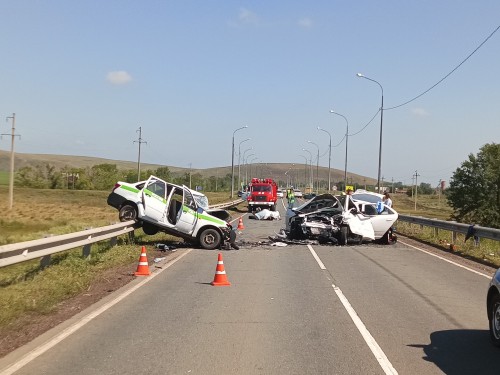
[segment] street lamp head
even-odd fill
[[[360,73],[355,74],[359,77],[363,77],[365,76],[361,73]]]
[[[335,111],[334,110],[330,110],[330,113],[335,113]]]

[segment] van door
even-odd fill
[[[178,221],[176,225],[179,231],[189,234],[193,233],[197,220],[197,207],[196,203],[192,194],[188,189],[184,188],[183,193],[182,210]]]
[[[142,193],[142,201],[144,208],[145,215],[144,219],[151,222],[157,222],[161,220],[164,214],[166,205],[166,182],[151,175],[145,184]]]

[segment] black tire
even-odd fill
[[[159,232],[158,227],[155,226],[155,225],[145,222],[144,221],[142,228],[145,234],[148,235],[154,235]]]
[[[390,243],[390,232],[389,234],[390,229],[380,238],[379,242],[382,244],[384,244],[386,245]]]
[[[500,295],[497,294],[492,297],[489,309],[490,310],[488,315],[489,319],[489,328],[491,343],[497,347],[500,347]]]
[[[138,213],[137,212],[137,208],[133,205],[129,204],[125,204],[127,205],[122,206],[119,211],[119,219],[122,223],[123,222],[131,220],[137,220]]]
[[[212,250],[217,248],[220,247],[221,243],[221,236],[219,232],[215,229],[211,228],[206,228],[208,229],[203,230],[200,236],[199,240],[201,247],[208,250]]]
[[[343,246],[347,245],[348,228],[347,226],[343,226],[340,228],[339,241],[339,245]]]
[[[276,211],[276,206],[274,203],[271,207],[271,211]]]

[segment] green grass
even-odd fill
[[[397,221],[397,232],[446,250],[454,249],[452,251],[464,257],[487,263],[495,267],[500,267],[500,242],[486,239],[481,240],[477,247],[471,238],[466,243],[464,235],[458,234],[454,242],[452,238],[452,232],[441,230],[437,231],[433,228],[408,223],[401,221]],[[406,215],[419,216],[433,219],[444,220],[450,220],[453,210],[448,205],[446,199],[433,195],[418,196],[415,211],[415,200],[407,196],[392,195],[394,207],[399,214]]]
[[[6,187],[9,183],[9,172],[4,171],[0,171],[0,185],[6,185]]]

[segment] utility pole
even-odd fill
[[[392,193],[396,192],[394,190],[394,180],[395,179],[391,178],[392,188],[391,189],[391,193]]]
[[[5,117],[7,122],[11,119],[12,119],[12,126],[11,133],[9,134],[0,134],[0,136],[2,135],[11,136],[11,143],[10,164],[10,170],[9,193],[9,211],[12,210],[13,206],[13,198],[14,176],[14,141],[16,136],[20,137],[20,135],[15,135],[15,113],[13,113],[12,116]]]
[[[189,163],[189,187],[191,190],[192,178],[192,163]]]
[[[439,179],[438,188],[438,207],[440,207],[441,195],[441,193],[442,179]]]
[[[415,211],[417,210],[417,198],[418,192],[417,194],[418,186],[418,176],[420,176],[416,170],[414,175],[413,176],[415,179]]]
[[[141,180],[140,175],[140,164],[141,148],[141,144],[143,143],[147,144],[147,142],[142,140],[142,127],[138,127],[140,128],[135,132],[138,132],[139,133],[139,137],[137,141],[133,141],[133,143],[138,143],[138,177],[137,181],[139,181]]]

